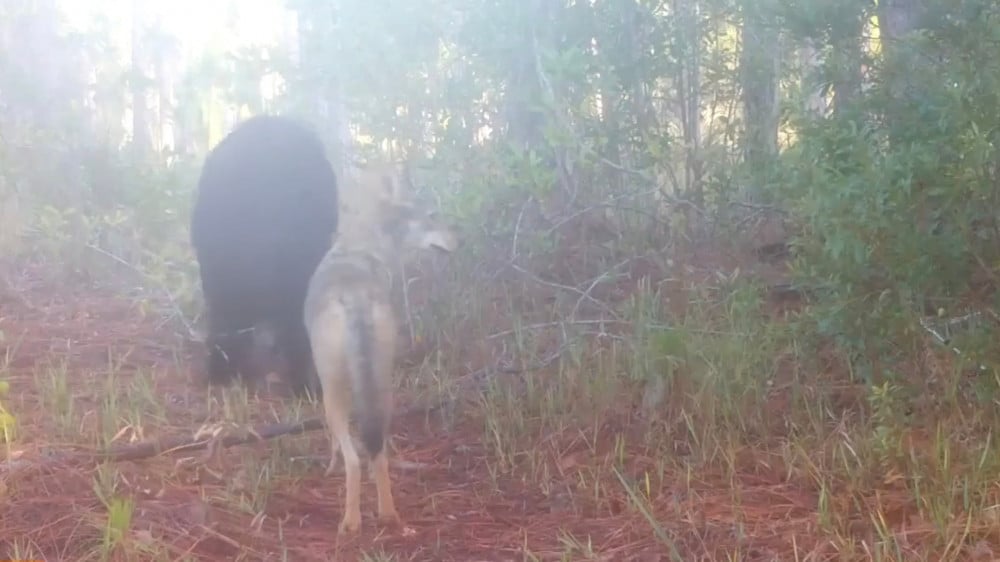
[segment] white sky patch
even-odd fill
[[[159,21],[163,30],[178,40],[186,61],[206,51],[226,51],[250,44],[264,45],[278,43],[286,31],[290,16],[282,0],[257,0],[253,2],[241,2],[233,0],[61,0],[60,7],[72,28],[86,30],[95,16],[104,16],[111,22],[114,42],[126,48],[130,41],[134,5],[143,11],[143,20],[149,24]]]
[[[223,55],[247,46],[275,46],[288,43],[295,26],[295,14],[285,7],[285,0],[259,0],[252,2],[240,2],[236,0],[59,0],[59,7],[70,29],[85,32],[94,28],[94,22],[103,19],[110,25],[108,40],[117,47],[121,63],[126,65],[131,54],[132,29],[136,9],[140,10],[143,26],[156,26],[165,34],[175,39],[179,57],[171,63],[181,73],[190,64],[206,55]],[[261,80],[261,93],[264,98],[272,98],[276,87],[274,76],[268,76]],[[173,129],[171,123],[163,123],[164,130],[160,132],[160,141],[166,146],[173,146]],[[122,117],[122,125],[130,134],[132,126],[130,108],[126,108]],[[235,112],[235,108],[226,108],[222,111]]]

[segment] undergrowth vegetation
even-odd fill
[[[503,2],[423,0],[384,14],[365,2],[289,2],[299,23],[294,56],[279,40],[206,53],[177,76],[164,70],[171,41],[138,42],[125,62],[99,26],[74,35],[60,32],[56,5],[0,9],[0,24],[12,37],[55,45],[49,54],[14,49],[0,57],[0,230],[7,309],[0,317],[0,436],[8,468],[0,471],[0,499],[14,508],[35,490],[14,470],[30,450],[65,447],[104,448],[177,434],[227,435],[318,415],[316,402],[258,396],[239,386],[210,395],[186,379],[199,326],[200,294],[186,226],[200,162],[236,117],[264,111],[298,114],[318,126],[341,172],[347,157],[402,156],[411,161],[420,195],[450,216],[462,235],[462,249],[447,260],[407,265],[407,327],[411,336],[399,374],[400,410],[410,414],[396,446],[418,542],[357,543],[359,560],[469,559],[499,549],[525,560],[608,560],[657,552],[672,560],[991,560],[999,551],[997,393],[1000,383],[994,305],[1000,247],[997,219],[1000,64],[995,61],[1000,12],[991,2],[921,0],[880,7],[864,2],[693,2]],[[295,535],[305,526],[334,527],[333,486],[316,484],[326,440],[304,436],[142,464],[103,464],[85,476],[87,520],[59,533],[25,507],[0,534],[0,557],[98,559],[300,559],[319,538]],[[448,519],[453,528],[494,509],[521,534],[500,535],[479,551],[428,522]],[[152,514],[176,492],[188,510],[180,518],[211,535],[214,546],[180,545],[189,532]],[[84,316],[79,331],[54,323],[32,328],[26,321],[52,299]],[[96,352],[81,341],[115,329],[88,317],[85,295],[110,295],[100,313],[126,326]],[[310,502],[322,503],[313,519],[287,514]],[[480,502],[461,514],[456,506],[462,493]],[[595,526],[617,518],[635,522],[602,532]],[[259,85],[280,76],[276,97]],[[27,68],[44,78],[20,81]],[[97,73],[79,72],[79,57]]]

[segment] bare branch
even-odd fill
[[[141,277],[156,284],[163,292],[174,313],[187,331],[187,336],[194,341],[199,341],[200,339],[194,327],[188,322],[171,290],[161,281],[128,261],[94,244],[88,243],[86,247],[99,254],[119,264],[124,266],[137,274]]]

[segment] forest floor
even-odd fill
[[[235,387],[211,395],[194,381],[201,366],[200,346],[184,342],[156,314],[144,318],[132,298],[52,285],[27,272],[19,275],[0,303],[0,336],[7,353],[1,378],[10,382],[10,392],[1,402],[18,420],[0,487],[0,558],[60,560],[363,560],[380,561],[649,560],[829,560],[845,554],[818,529],[831,500],[809,476],[787,474],[775,448],[724,450],[725,461],[701,463],[696,470],[664,458],[662,440],[649,438],[658,428],[627,407],[600,417],[596,427],[551,424],[499,448],[490,437],[501,432],[476,395],[452,396],[443,407],[430,392],[400,392],[392,439],[394,492],[404,527],[383,529],[374,518],[374,485],[364,472],[362,497],[363,529],[357,536],[337,536],[344,490],[343,471],[324,478],[329,443],[321,430],[225,448],[210,457],[203,452],[166,452],[149,458],[100,464],[76,460],[70,454],[153,439],[190,436],[208,420],[225,419],[256,427],[321,416],[321,406],[270,395],[254,397]],[[904,488],[888,485],[877,499],[888,518],[910,501]],[[680,456],[689,445],[679,440],[671,444]]]

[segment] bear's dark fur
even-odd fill
[[[236,376],[253,382],[265,373],[258,349],[265,338],[255,337],[255,331],[270,330],[274,340],[272,352],[283,355],[287,380],[298,391],[316,386],[311,350],[302,315],[309,278],[332,242],[338,223],[338,187],[334,171],[326,156],[323,143],[313,131],[295,120],[279,116],[255,116],[239,124],[207,156],[200,177],[191,221],[191,239],[198,263],[207,316],[208,380],[214,384],[226,384]]]

